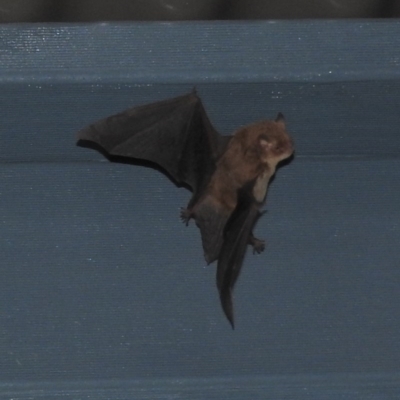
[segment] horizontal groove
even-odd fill
[[[123,83],[129,85],[160,84],[199,84],[212,83],[231,84],[246,83],[252,84],[259,83],[322,83],[396,81],[400,80],[400,71],[376,70],[364,73],[356,70],[352,71],[344,71],[333,74],[329,72],[295,72],[282,75],[260,71],[234,71],[208,70],[206,74],[203,70],[197,70],[192,69],[190,75],[186,75],[181,71],[175,72],[171,71],[145,72],[132,72],[132,70],[118,71],[102,71],[89,73],[71,69],[68,73],[45,70],[38,71],[30,70],[7,72],[0,71],[0,84],[28,84],[89,84],[119,84]]]
[[[58,397],[61,393],[64,397],[69,394],[76,396],[77,393],[87,396],[91,394],[102,398],[136,394],[140,398],[159,398],[159,394],[174,396],[178,393],[197,394],[201,393],[202,397],[206,393],[232,396],[232,383],[241,388],[238,393],[246,393],[250,392],[258,398],[286,398],[285,393],[295,395],[299,399],[308,398],[311,393],[335,397],[335,395],[342,397],[352,393],[354,399],[361,399],[388,390],[393,394],[400,392],[399,383],[400,374],[396,371],[384,373],[347,373],[278,375],[260,376],[235,376],[223,378],[190,378],[184,377],[149,379],[124,380],[120,379],[114,380],[70,381],[52,382],[48,381],[24,383],[26,382],[5,383],[1,384],[0,388],[7,397],[31,398],[35,396],[47,398],[51,396]],[[280,393],[284,395],[279,397],[275,394]],[[267,395],[272,389],[273,395]]]
[[[380,154],[370,155],[364,154],[362,155],[296,155],[294,159],[291,163],[297,161],[324,161],[328,162],[337,161],[349,162],[356,161],[373,161],[400,160],[400,154]],[[30,164],[61,164],[59,165],[72,164],[76,165],[79,164],[118,164],[118,162],[111,162],[105,158],[98,158],[100,159],[80,160],[67,159],[65,160],[24,160],[0,161],[0,165],[7,166],[7,165]],[[134,165],[134,160],[131,161]]]

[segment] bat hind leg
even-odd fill
[[[253,248],[253,254],[257,253],[258,254],[262,253],[265,249],[265,241],[257,238],[252,234],[251,234],[249,238],[249,243]]]
[[[183,208],[183,207],[181,208],[180,217],[181,221],[187,226],[188,226],[190,219],[193,218],[193,211],[188,208]]]

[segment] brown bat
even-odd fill
[[[217,283],[222,307],[233,328],[234,324],[232,298],[233,287],[239,275],[248,243],[253,246],[253,252],[261,253],[264,249],[264,241],[253,237],[252,230],[257,220],[261,214],[259,210],[265,199],[269,180],[274,174],[278,163],[291,156],[294,150],[292,142],[285,129],[284,117],[280,112],[274,121],[264,120],[240,128],[231,136],[221,136],[214,128],[208,118],[200,99],[194,90],[191,93],[151,104],[129,109],[119,114],[105,118],[81,130],[78,134],[79,141],[89,141],[100,146],[111,160],[115,156],[146,160],[156,164],[168,173],[177,184],[189,186],[193,193],[188,205],[181,213],[182,220],[187,224],[193,218],[200,230],[205,259],[209,264],[218,259],[217,270]]]

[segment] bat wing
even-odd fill
[[[260,214],[257,206],[247,193],[239,192],[238,203],[235,209],[225,225],[223,242],[218,260],[217,271],[217,285],[219,292],[221,304],[226,316],[234,329],[234,318],[233,311],[232,294],[235,283],[240,273],[249,240],[254,226]]]
[[[220,136],[213,127],[197,94],[194,91],[185,95],[150,104],[129,109],[121,113],[101,120],[85,128],[78,133],[78,139],[93,142],[100,146],[110,155],[146,160],[157,164],[166,171],[179,184],[187,184],[195,194],[205,187],[215,169],[215,162],[225,149],[229,137]]]

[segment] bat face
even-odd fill
[[[268,164],[273,172],[277,164],[281,161],[289,157],[293,154],[294,148],[293,143],[285,128],[285,125],[282,114],[279,114],[277,119],[274,121],[267,120],[254,123],[243,128],[236,133],[235,137],[240,140],[242,148],[256,155],[259,160],[262,164]]]
[[[266,133],[262,133],[258,138],[259,144],[262,150],[261,155],[261,159],[265,162],[272,166],[277,164],[281,161],[289,157],[293,154],[294,149],[293,144],[291,139],[288,135],[285,130],[278,127],[273,126],[266,129]]]

